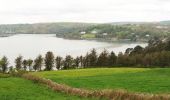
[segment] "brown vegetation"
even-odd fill
[[[37,83],[43,84],[47,86],[53,90],[58,92],[62,92],[70,95],[77,95],[83,97],[98,98],[102,99],[100,98],[105,98],[111,100],[170,100],[170,95],[163,95],[149,94],[135,93],[129,92],[122,90],[97,90],[95,91],[83,89],[70,87],[70,86],[59,84],[48,79],[43,78],[36,76],[35,76],[31,74],[23,74],[22,77],[26,79],[30,80]]]

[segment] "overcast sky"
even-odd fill
[[[49,22],[95,22],[99,23],[110,22],[131,21],[155,21],[166,20],[170,20],[170,0],[0,0],[0,24],[27,23]]]

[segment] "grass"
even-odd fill
[[[166,68],[157,68],[153,69],[145,68],[101,68],[97,69],[85,69],[71,70],[55,71],[37,72],[32,74],[36,75],[50,79],[58,83],[65,84],[74,87],[78,88],[93,89],[91,90],[96,89],[98,90],[103,89],[124,89],[133,92],[155,93],[170,93],[170,69]]]
[[[9,76],[11,75],[7,74],[0,73],[0,78],[6,78],[11,77]]]
[[[85,34],[80,37],[84,38],[88,38],[86,39],[91,38],[95,38],[95,34]]]
[[[33,83],[32,81],[27,80],[20,78],[11,77],[5,78],[0,77],[0,100],[89,100],[89,98],[82,98],[80,97],[67,95],[63,93],[59,93],[55,92],[48,88],[40,84]],[[2,74],[0,74],[0,76],[5,76]]]
[[[87,97],[90,98],[95,98],[99,100],[107,100],[105,99],[112,100],[126,100],[124,99],[129,100],[170,100],[170,95],[166,94],[148,94],[136,93],[119,90],[110,90],[106,89],[102,90],[89,90],[78,88],[71,87],[63,84],[59,84],[48,79],[44,78],[34,75],[27,73],[25,75],[24,73],[21,77],[25,79],[30,80],[34,82],[43,84],[47,86],[54,91],[55,91],[68,94],[71,95],[75,95],[87,98]]]

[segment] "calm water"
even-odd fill
[[[34,58],[39,54],[40,54],[44,55],[47,51],[51,51],[56,55],[64,56],[69,54],[75,57],[76,56],[81,55],[85,55],[87,51],[91,50],[92,48],[96,48],[98,52],[101,52],[104,48],[110,51],[112,51],[113,50],[116,54],[120,52],[123,52],[127,49],[125,48],[134,47],[137,45],[145,46],[148,44],[140,43],[130,43],[132,44],[126,43],[109,43],[93,41],[81,40],[68,40],[60,38],[55,37],[54,33],[49,35],[45,34],[36,35],[34,34],[18,34],[20,35],[15,35],[10,37],[0,38],[0,55],[1,57],[4,55],[8,57],[10,61],[11,65],[12,64],[14,63],[14,59],[18,56],[21,55],[25,58]]]

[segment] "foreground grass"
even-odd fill
[[[36,84],[28,80],[23,79],[19,78],[9,77],[8,78],[6,77],[4,78],[0,77],[0,100],[88,100],[90,99],[82,98],[80,97],[67,95],[62,93],[58,93],[53,91],[42,85],[38,84]],[[6,75],[0,74],[0,76],[4,76]]]
[[[166,68],[163,69],[159,68],[154,69],[144,68],[103,68],[99,69],[88,69],[70,70],[60,71],[40,72],[34,73],[32,74],[36,75],[50,79],[58,83],[65,84],[69,85],[70,86],[78,88],[92,89],[125,89],[129,91],[136,92],[156,93],[170,93],[170,69]]]

